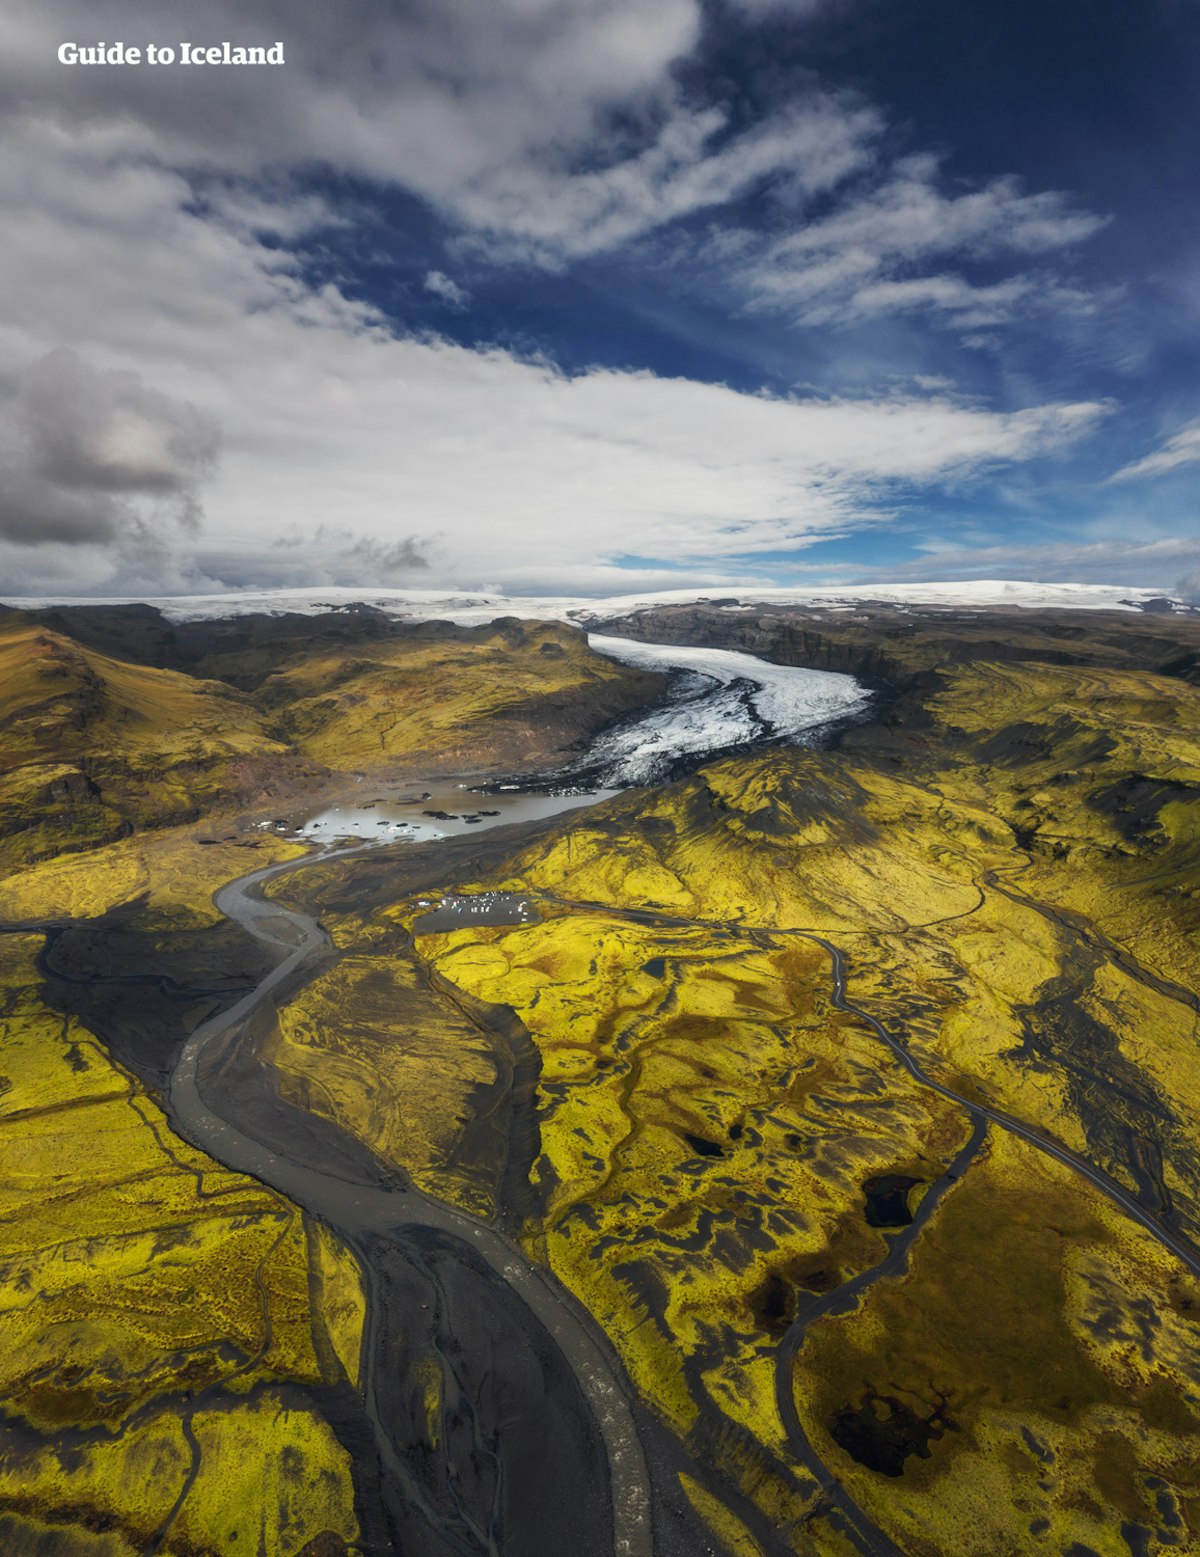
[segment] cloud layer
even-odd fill
[[[987,577],[1055,582],[1105,583],[1117,580],[1132,587],[1167,588],[1190,599],[1196,597],[1200,583],[1200,541],[1192,537],[1159,537],[1151,539],[1029,540],[967,547],[948,544],[927,547],[920,558],[883,570],[853,574],[857,581],[869,582],[946,580]],[[1180,579],[1180,568],[1191,570]]]
[[[57,347],[19,372],[7,401],[4,446],[0,456],[0,540],[21,547],[61,546],[118,547],[151,534],[161,538],[164,527],[195,528],[199,519],[198,484],[214,470],[219,440],[215,421],[190,405],[152,390],[133,371],[95,371],[70,350]]]
[[[767,192],[778,208],[773,230],[739,234],[743,254],[730,279],[747,285],[754,305],[829,317],[880,279],[912,279],[913,267],[1000,256],[1022,260],[1078,244],[1103,223],[1056,192],[1024,192],[1012,176],[955,188],[929,153],[889,160],[881,111],[858,96],[798,75],[786,96],[747,120],[730,101],[689,92],[681,83],[707,28],[702,0],[491,0],[422,0],[386,11],[358,0],[330,8],[257,0],[251,24],[235,0],[165,0],[142,11],[141,30],[158,38],[286,39],[288,64],[281,69],[207,73],[164,67],[68,69],[53,60],[57,41],[79,34],[128,37],[132,13],[124,0],[15,0],[0,68],[0,93],[27,108],[53,103],[56,116],[80,128],[120,133],[170,163],[246,176],[318,165],[411,190],[461,231],[474,254],[552,266],[611,250],[668,226]],[[829,8],[830,0],[745,0],[726,14],[756,25],[765,17],[801,19]],[[834,208],[819,214],[812,202],[835,191]],[[886,290],[866,300],[869,311],[888,306]]]
[[[1148,455],[1121,468],[1108,479],[1114,483],[1167,475],[1188,466],[1200,463],[1200,418],[1187,424]]]
[[[1096,427],[1109,408],[1095,399],[995,410],[943,387],[826,398],[770,396],[639,371],[566,371],[535,355],[452,343],[358,301],[339,277],[314,281],[308,244],[353,218],[337,201],[338,180],[356,180],[354,200],[400,188],[438,214],[463,265],[554,269],[643,245],[669,266],[673,230],[744,306],[810,325],[920,312],[973,331],[1068,291],[1050,261],[1095,233],[1103,219],[1007,177],[953,185],[932,155],[889,156],[884,114],[862,98],[802,77],[787,98],[750,113],[686,84],[711,14],[698,0],[426,0],[385,10],[361,0],[325,7],[261,0],[252,10],[219,0],[141,6],[137,22],[119,0],[16,0],[3,21],[0,192],[8,212],[0,295],[21,302],[0,316],[0,576],[6,587],[124,589],[400,579],[418,569],[423,583],[610,591],[754,571],[768,556],[885,520],[914,484],[965,484],[985,469],[1058,451]],[[59,41],[286,41],[287,66],[256,71],[62,67],[53,58]],[[448,262],[423,274],[445,320],[469,307],[472,292]],[[811,0],[740,0],[723,15],[803,17],[822,8]],[[743,220],[748,204],[768,213],[757,226]],[[208,521],[192,535],[202,489]]]

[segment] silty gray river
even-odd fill
[[[262,885],[313,864],[407,842],[423,853],[465,833],[542,820],[596,802],[631,784],[653,782],[681,761],[768,740],[809,740],[816,731],[863,708],[867,695],[851,677],[768,665],[749,655],[592,639],[594,648],[631,663],[674,672],[667,702],[603,734],[538,794],[515,785],[484,793],[443,780],[324,808],[293,823],[269,824],[317,844],[310,856],[252,872],[216,893],[216,907],[281,958],[249,994],[197,1026],[184,1045],[169,1082],[168,1108],[177,1132],[229,1168],[251,1175],[330,1227],[360,1262],[369,1304],[360,1380],[382,1474],[384,1512],[364,1549],[419,1557],[699,1557],[710,1546],[673,1496],[656,1497],[645,1444],[651,1428],[607,1339],[586,1310],[502,1230],[429,1196],[394,1169],[381,1180],[378,1163],[332,1126],[321,1126],[327,1151],[306,1150],[297,1153],[294,1115],[252,1053],[251,1018],[294,990],[335,955],[331,941],[312,915],[261,896]],[[416,1335],[441,1366],[450,1424],[440,1457],[411,1454],[415,1428],[391,1384],[401,1348]],[[197,1463],[200,1447],[185,1423]],[[351,837],[370,841],[332,848]]]

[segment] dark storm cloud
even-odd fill
[[[398,573],[427,570],[431,565],[424,549],[429,543],[411,535],[395,541],[388,541],[361,537],[342,549],[341,556],[355,565],[361,576],[367,577],[375,573],[382,577],[390,577]]]
[[[22,545],[56,544],[108,546],[154,517],[192,528],[199,522],[198,485],[215,467],[220,442],[216,424],[194,407],[156,391],[131,372],[97,371],[72,351],[58,348],[31,364],[20,374],[4,414],[3,464],[0,468],[0,538]]]
[[[0,538],[22,545],[35,546],[44,544],[107,545],[115,539],[120,525],[120,508],[110,495],[65,490],[39,477],[27,468],[0,469]]]
[[[429,572],[436,540],[411,534],[400,537],[376,538],[342,526],[322,524],[310,530],[295,530],[270,549],[244,551],[235,557],[208,551],[197,552],[195,563],[202,574],[220,588],[258,589],[370,583],[395,586]]]
[[[26,440],[34,473],[55,485],[75,489],[135,493],[185,493],[214,468],[220,440],[215,424],[195,408],[150,389],[133,372],[95,372],[72,351],[59,348],[32,365],[22,378],[14,412]]]

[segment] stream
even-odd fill
[[[428,1195],[395,1169],[382,1179],[377,1161],[330,1125],[313,1151],[313,1120],[279,1098],[253,1058],[252,1018],[274,995],[286,996],[335,954],[315,917],[261,896],[264,884],[315,863],[409,842],[424,849],[494,827],[534,822],[595,803],[630,785],[658,782],[709,755],[777,740],[810,744],[833,723],[860,713],[868,697],[850,677],[764,665],[748,655],[592,639],[593,648],[637,666],[671,671],[668,700],[602,733],[565,767],[542,779],[488,787],[448,781],[370,788],[370,795],[264,825],[316,845],[306,857],[254,871],[219,890],[215,905],[280,959],[249,994],[196,1027],[181,1052],[168,1086],[170,1116],[178,1133],[222,1163],[260,1181],[331,1228],[361,1265],[368,1299],[360,1384],[382,1474],[385,1519],[364,1541],[363,1551],[433,1557],[696,1557],[710,1549],[663,1488],[676,1480],[650,1464],[652,1428],[606,1336],[581,1303],[501,1229]],[[1109,1176],[1041,1131],[935,1081],[881,1022],[846,998],[845,960],[839,948],[811,930],[772,928],[817,943],[831,960],[832,1005],[860,1017],[918,1083],[963,1107],[971,1121],[967,1141],[877,1265],[799,1308],[778,1352],[776,1402],[787,1438],[849,1543],[864,1557],[903,1557],[823,1463],[800,1425],[791,1370],[813,1322],[846,1310],[877,1279],[901,1273],[924,1224],[979,1151],[989,1126],[1013,1133],[1089,1181],[1195,1273],[1200,1267],[1195,1251]],[[420,1452],[422,1418],[397,1384],[402,1354],[415,1348],[440,1370],[445,1442]],[[428,917],[500,913],[505,922],[521,922],[529,905],[449,898]],[[183,1427],[195,1459],[176,1512],[199,1466],[199,1445],[188,1418]],[[629,909],[628,916],[668,922],[673,916]]]
[[[192,1030],[170,1075],[166,1105],[176,1133],[222,1164],[256,1179],[329,1228],[357,1259],[368,1298],[359,1382],[379,1475],[377,1506],[365,1510],[360,1553],[385,1557],[717,1557],[679,1492],[678,1474],[709,1477],[645,1412],[607,1336],[586,1308],[503,1229],[422,1192],[400,1169],[386,1169],[356,1140],[283,1099],[256,1050],[262,1020],[337,955],[315,916],[262,896],[265,884],[316,864],[410,844],[466,880],[473,834],[534,823],[592,805],[629,786],[658,783],[711,756],[771,743],[813,744],[834,725],[862,714],[870,698],[852,677],[770,665],[746,654],[591,637],[592,648],[632,665],[670,672],[666,700],[615,725],[541,780],[388,784],[366,779],[354,798],[258,824],[312,845],[304,857],[253,871],[218,890],[215,906],[279,959],[251,991]],[[874,1281],[903,1273],[918,1235],[995,1129],[1011,1133],[1089,1182],[1196,1276],[1200,1259],[1193,1245],[1102,1170],[1043,1131],[935,1080],[897,1035],[846,995],[847,965],[842,950],[809,928],[738,925],[737,935],[794,936],[817,944],[829,958],[832,1006],[859,1018],[917,1083],[961,1107],[970,1120],[966,1142],[905,1225],[888,1234],[880,1263],[797,1308],[777,1354],[776,1407],[795,1462],[811,1476],[826,1516],[862,1557],[903,1557],[827,1467],[803,1431],[793,1391],[793,1367],[813,1323],[848,1309]],[[476,915],[476,922],[519,922],[543,903],[570,909],[598,908],[642,922],[696,927],[702,920],[541,894],[527,902],[487,893],[445,898],[426,919]],[[200,1391],[183,1411],[183,1433],[193,1459],[175,1504],[144,1555],[160,1551],[200,1469],[201,1440],[192,1423],[207,1392]],[[441,1435],[427,1433],[422,1399],[412,1391],[412,1356],[438,1374]],[[766,1557],[785,1549],[756,1509],[719,1487]],[[976,886],[1015,896],[991,870]],[[1167,987],[1136,964],[1129,964],[1151,988]],[[1062,920],[1089,943],[1098,933]],[[1105,943],[1105,953],[1130,961],[1122,949]]]
[[[362,1550],[433,1557],[701,1557],[707,1548],[652,1465],[651,1426],[605,1334],[578,1301],[501,1230],[426,1194],[396,1170],[381,1181],[378,1162],[333,1128],[312,1151],[313,1120],[279,1098],[253,1063],[252,1018],[275,995],[286,995],[334,956],[332,944],[314,916],[261,896],[264,884],[314,863],[408,842],[433,850],[441,839],[542,819],[595,802],[634,782],[654,782],[688,759],[776,738],[802,742],[862,707],[866,696],[851,678],[764,665],[745,655],[621,643],[613,656],[673,671],[669,701],[612,728],[537,791],[517,784],[488,791],[446,781],[371,791],[371,798],[267,824],[318,845],[306,857],[255,871],[218,891],[216,906],[280,959],[251,992],[192,1031],[169,1081],[169,1111],[177,1132],[229,1168],[251,1175],[330,1227],[360,1262],[368,1298],[361,1385],[385,1489],[386,1519]],[[833,1006],[858,1016],[918,1083],[963,1107],[971,1121],[967,1141],[877,1265],[798,1310],[778,1354],[777,1403],[786,1436],[851,1545],[866,1557],[901,1557],[817,1455],[801,1427],[792,1390],[792,1365],[811,1325],[826,1314],[844,1312],[876,1279],[901,1273],[922,1227],[979,1151],[989,1126],[1013,1133],[1089,1181],[1194,1272],[1200,1269],[1195,1251],[1104,1172],[1041,1131],[935,1081],[881,1022],[846,998],[842,951],[813,931],[775,926],[766,933],[807,938],[829,955]],[[441,1370],[445,1443],[417,1454],[421,1420],[395,1383],[403,1350],[417,1347]],[[434,909],[435,915],[495,910],[519,922],[528,906],[463,898]],[[676,923],[670,914],[628,909],[628,917]],[[184,1429],[198,1468],[199,1446],[188,1419]],[[587,906],[544,895],[564,907]]]
[[[361,1174],[289,1157],[286,1142],[233,1124],[208,1096],[200,1078],[203,1059],[240,1030],[255,1008],[306,965],[330,953],[330,939],[311,916],[261,898],[256,890],[266,882],[313,862],[308,858],[258,870],[225,886],[216,896],[216,905],[255,938],[286,953],[273,970],[241,1002],[198,1025],[182,1051],[170,1081],[169,1102],[173,1125],[180,1134],[230,1168],[251,1175],[325,1223],[355,1252],[366,1273],[376,1331],[389,1309],[377,1248],[416,1246],[426,1261],[447,1254],[477,1275],[481,1269],[518,1296],[533,1329],[539,1328],[561,1353],[601,1437],[611,1504],[608,1519],[572,1530],[572,1545],[581,1557],[612,1553],[619,1557],[653,1557],[649,1481],[624,1381],[592,1318],[548,1273],[530,1262],[517,1245],[491,1226],[424,1194],[410,1182],[381,1185],[366,1168]],[[364,1355],[364,1390],[380,1456],[403,1491],[405,1503],[421,1511],[428,1529],[411,1552],[499,1553],[505,1549],[505,1521],[497,1516],[483,1524],[461,1507],[446,1509],[415,1479],[386,1424],[385,1381],[380,1380],[379,1356],[390,1352],[377,1334]],[[544,1538],[520,1542],[520,1551],[554,1553],[563,1535],[558,1518],[546,1518]],[[344,848],[321,858],[345,857],[361,850]],[[584,1454],[579,1470],[596,1477]]]
[[[671,673],[666,700],[603,733],[568,766],[542,780],[478,787],[446,780],[396,786],[369,780],[360,797],[259,825],[317,846],[303,858],[267,867],[227,884],[214,896],[217,908],[280,958],[250,993],[195,1027],[169,1078],[168,1107],[177,1133],[225,1165],[260,1181],[332,1229],[363,1270],[368,1301],[360,1383],[380,1465],[384,1514],[363,1549],[420,1557],[670,1557],[699,1557],[708,1545],[674,1498],[654,1498],[645,1442],[646,1418],[606,1336],[581,1304],[501,1230],[426,1194],[396,1169],[381,1179],[378,1163],[357,1143],[282,1100],[254,1055],[253,1019],[275,997],[284,997],[334,956],[332,942],[313,916],[261,896],[263,885],[316,862],[369,852],[383,844],[438,848],[437,841],[562,814],[715,752],[775,739],[801,740],[865,705],[866,695],[851,677],[765,664],[749,655],[593,639],[599,653]],[[402,1354],[416,1350],[439,1370],[445,1442],[419,1452],[421,1416],[398,1383]],[[198,1471],[200,1449],[188,1414],[184,1427],[194,1460],[175,1513]]]

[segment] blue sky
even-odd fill
[[[1200,238],[1193,155],[1200,138],[1200,10],[1188,0],[1005,0],[707,0],[451,0],[329,7],[17,0],[0,21],[1,183],[16,237],[0,274],[0,586],[8,593],[133,593],[337,583],[470,587],[590,594],[679,585],[980,577],[1044,578],[1198,588]],[[59,42],[284,41],[281,67],[81,67],[57,63]]]

